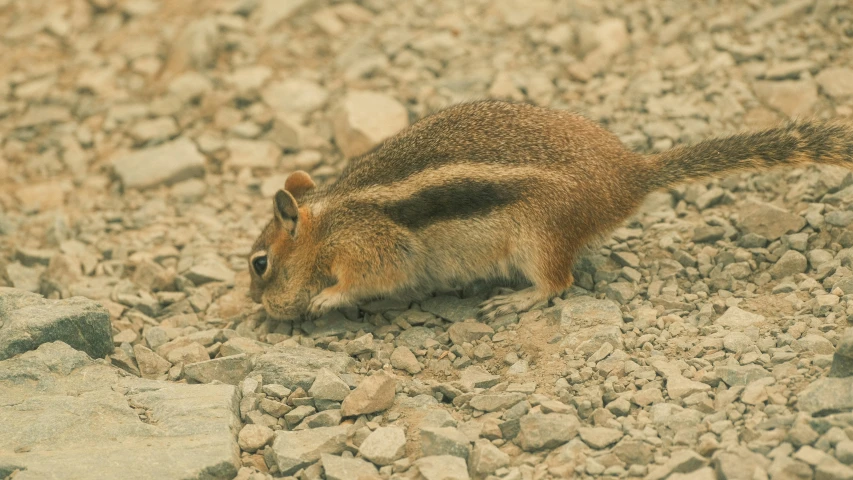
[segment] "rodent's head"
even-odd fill
[[[298,202],[309,191],[315,187],[315,183],[307,173],[298,170],[287,178],[284,189],[277,192],[274,197],[273,206],[274,215],[254,244],[248,259],[251,278],[250,296],[256,303],[262,303],[269,316],[282,320],[294,320],[304,313],[310,300],[314,263],[313,259],[315,247],[312,243],[310,211],[306,208],[300,208]]]

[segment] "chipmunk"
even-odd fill
[[[490,318],[525,310],[562,294],[573,284],[572,264],[584,246],[611,231],[634,213],[649,193],[687,181],[733,172],[812,163],[843,165],[853,164],[853,127],[828,123],[795,122],[758,132],[721,137],[647,156],[630,151],[611,133],[590,120],[570,112],[501,101],[482,101],[454,106],[424,118],[349,163],[335,183],[319,188],[306,172],[293,172],[273,198],[273,217],[255,243],[248,260],[251,273],[250,296],[275,319],[291,320],[306,314],[317,316],[333,309],[380,297],[391,297],[409,292],[429,292],[481,279],[525,277],[533,287],[489,299],[481,305],[481,317]]]

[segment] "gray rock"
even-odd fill
[[[141,479],[151,478],[172,479],[198,478],[233,479],[240,465],[239,450],[235,434],[240,426],[238,389],[229,385],[188,385],[146,380],[129,376],[121,370],[98,362],[60,342],[42,344],[38,349],[0,363],[0,422],[7,434],[0,436],[0,472],[8,472],[11,466],[23,470],[15,477],[23,479],[52,478],[60,471],[65,478],[108,479],[120,478]],[[168,457],[168,462],[151,461]]]
[[[829,96],[837,99],[841,99],[853,96],[853,88],[849,79],[853,78],[853,69],[846,67],[830,67],[822,70],[815,76],[815,80],[823,91]]]
[[[375,349],[374,342],[374,336],[370,333],[363,335],[348,342],[345,349],[346,353],[351,356],[356,356],[373,351]]]
[[[12,288],[0,287],[0,360],[4,360],[24,352],[35,349],[43,343],[61,341],[74,348],[85,352],[94,358],[102,358],[114,351],[109,312],[101,305],[86,298],[76,297],[64,300],[47,300],[39,295]]]
[[[499,449],[489,441],[485,439],[479,439],[475,442],[469,463],[470,467],[470,472],[476,477],[483,477],[494,473],[499,469],[509,466],[510,457]]]
[[[380,427],[375,430],[363,441],[359,447],[359,453],[365,458],[378,465],[389,465],[400,458],[404,457],[405,451],[406,440],[404,431],[398,427],[391,426],[389,427]]]
[[[293,431],[277,431],[271,448],[267,448],[264,453],[264,457],[268,466],[277,465],[282,475],[289,475],[318,461],[322,454],[338,455],[345,450],[348,426],[335,426]]]
[[[603,449],[618,442],[623,437],[623,433],[620,431],[612,428],[602,427],[584,427],[577,429],[581,439],[592,448],[599,449]]]
[[[137,123],[127,131],[137,145],[150,145],[164,142],[176,136],[179,132],[179,128],[173,117],[161,117],[153,119],[144,120]]]
[[[290,78],[283,81],[270,84],[262,91],[262,97],[265,103],[278,112],[291,115],[304,115],[320,108],[326,103],[329,95],[327,90],[315,82],[298,78]],[[267,4],[274,4],[268,0]]]
[[[853,410],[853,376],[843,378],[822,378],[812,383],[798,394],[797,409],[813,415],[821,415],[831,413]]]
[[[265,426],[253,424],[246,424],[240,431],[238,438],[238,443],[240,448],[248,452],[254,452],[261,449],[272,441],[274,437],[274,431],[271,429]]]
[[[850,467],[839,462],[831,457],[829,457],[815,466],[815,480],[849,480],[853,479],[853,468]]]
[[[757,365],[735,366],[726,365],[716,367],[715,372],[721,379],[725,383],[729,386],[744,386],[758,379],[772,376],[772,374],[763,368]]]
[[[316,377],[311,387],[308,392],[313,398],[321,400],[342,401],[350,394],[350,388],[337,374],[326,368],[321,368],[317,373]]]
[[[404,346],[402,346],[394,349],[390,358],[391,364],[394,368],[406,371],[411,374],[419,373],[422,369],[422,367],[415,356],[409,348]]]
[[[384,373],[377,373],[363,380],[343,401],[341,405],[342,416],[346,417],[378,412],[383,411],[389,408],[393,405],[396,392],[396,379]]]
[[[467,319],[476,319],[479,311],[478,305],[483,301],[477,298],[473,298],[461,299],[456,297],[444,295],[429,298],[421,302],[421,308],[425,311],[451,322],[461,322]]]
[[[396,342],[397,346],[404,346],[414,350],[423,348],[426,341],[435,339],[436,335],[434,331],[425,327],[418,326],[410,328],[404,331],[397,337]]]
[[[740,331],[746,328],[754,326],[765,321],[765,316],[747,312],[737,307],[729,307],[725,313],[715,320],[715,324],[726,328],[732,330]]]
[[[422,476],[426,480],[469,480],[470,478],[466,462],[463,458],[447,455],[435,456],[423,457],[415,461],[415,465]]]
[[[334,116],[333,121],[336,142],[345,156],[351,158],[366,152],[377,144],[408,126],[409,121],[407,109],[395,99],[387,95],[368,91],[351,91],[344,99]],[[429,311],[426,307],[422,309]]]
[[[576,331],[583,328],[594,327],[602,325],[610,325],[621,326],[622,322],[622,314],[618,304],[610,300],[600,300],[590,297],[583,296],[570,298],[558,306],[560,323],[562,331]]]
[[[420,433],[422,456],[443,455],[451,455],[463,458],[467,460],[470,452],[470,442],[467,436],[455,427],[422,427]]]
[[[251,369],[251,362],[246,354],[239,354],[196,363],[186,364],[183,368],[183,373],[184,377],[198,383],[210,383],[214,381],[232,385],[238,385],[249,373]]]
[[[198,151],[192,141],[183,137],[171,142],[156,147],[132,152],[118,157],[113,160],[113,166],[124,187],[129,188],[143,189],[166,184],[173,184],[187,179],[204,175],[205,158]]]
[[[322,368],[327,368],[332,372],[338,374],[344,373],[355,363],[353,359],[344,353],[335,353],[313,348],[287,346],[289,347],[275,347],[269,352],[258,357],[255,361],[255,365],[252,374],[262,376],[264,384],[271,383],[282,385],[292,390],[299,387],[309,391],[315,379],[317,372]]]
[[[791,118],[807,116],[812,114],[818,99],[817,84],[811,79],[803,80],[771,81],[757,81],[753,85],[756,96],[767,106],[782,113]],[[779,221],[784,221],[785,217],[780,217]],[[803,2],[790,2],[794,4]]]
[[[469,405],[474,409],[486,412],[491,412],[506,409],[525,399],[525,395],[521,393],[511,393],[487,393],[474,395],[469,401]]]
[[[522,416],[519,420],[519,434],[514,440],[524,451],[533,451],[549,448],[554,448],[567,442],[577,435],[581,422],[573,415],[552,413],[550,414],[530,414]]]
[[[651,446],[644,442],[628,439],[624,439],[617,444],[611,450],[619,459],[628,464],[647,465],[654,461],[654,456]]]
[[[699,243],[712,243],[723,238],[726,233],[726,228],[719,226],[703,225],[694,229],[693,241]]]
[[[690,473],[700,469],[708,465],[708,461],[703,457],[697,453],[688,449],[674,451],[670,458],[662,465],[653,468],[645,478],[649,480],[662,480],[665,478],[672,478],[671,475],[676,474]]]
[[[234,271],[221,262],[213,261],[206,261],[190,268],[184,275],[196,285],[201,285],[212,282],[223,282],[229,284],[233,284],[235,275]]]
[[[762,236],[771,241],[778,239],[784,234],[797,232],[805,226],[806,222],[801,216],[794,214],[789,211],[767,203],[755,202],[746,202],[740,210],[740,221],[738,226],[743,233],[754,233]],[[765,82],[769,83],[781,83],[779,82]]]
[[[457,427],[457,420],[447,411],[442,409],[435,409],[429,411],[423,418],[421,422],[421,427],[433,427],[437,428],[444,427]]]
[[[848,328],[840,340],[833,356],[832,365],[829,374],[830,377],[848,377],[853,376],[853,328]]]
[[[803,273],[807,270],[808,264],[807,258],[802,254],[793,250],[789,250],[782,255],[777,261],[768,271],[774,279],[779,279],[799,273]]]
[[[339,456],[327,454],[321,454],[321,460],[326,480],[346,480],[359,479],[363,477],[377,476],[378,472],[375,466],[370,463],[358,458],[343,458]]]
[[[303,420],[303,424],[310,428],[337,426],[341,423],[342,417],[340,409],[328,409],[307,417]]]
[[[456,322],[448,328],[447,332],[452,342],[457,345],[461,345],[464,343],[472,343],[485,337],[491,338],[494,334],[494,329],[490,326],[482,323],[470,321]]]

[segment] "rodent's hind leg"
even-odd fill
[[[528,310],[540,303],[547,303],[553,298],[560,295],[571,287],[575,280],[571,272],[575,250],[562,238],[557,237],[546,243],[548,247],[540,250],[541,254],[532,261],[528,257],[518,267],[535,286],[509,294],[495,296],[480,305],[480,317],[487,320],[492,320],[498,317],[514,313],[520,313]]]
[[[334,309],[350,305],[350,296],[340,284],[336,284],[323,290],[311,299],[308,308],[308,315],[314,318],[318,317]]]
[[[500,316],[527,311],[536,305],[550,300],[551,295],[535,286],[529,288],[508,294],[495,296],[480,304],[480,317],[487,320],[492,320]]]

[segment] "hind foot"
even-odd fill
[[[493,320],[498,317],[514,313],[522,313],[541,303],[547,304],[551,296],[533,287],[522,290],[504,295],[494,296],[481,304],[479,313],[481,317],[487,320]]]

